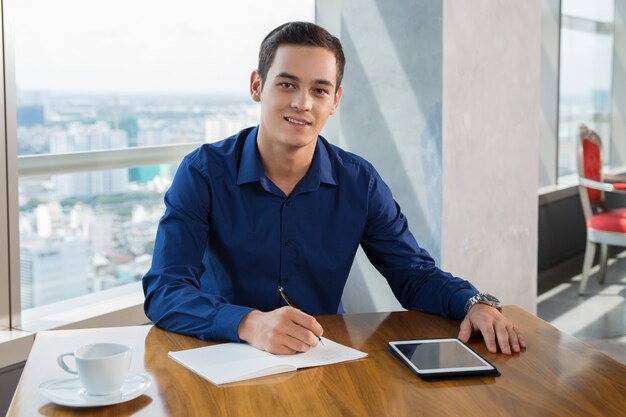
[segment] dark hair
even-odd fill
[[[337,83],[336,88],[339,88],[342,80],[345,63],[345,58],[340,40],[321,27],[315,24],[307,22],[288,22],[276,28],[269,33],[262,42],[259,53],[258,74],[264,83],[268,72],[274,60],[276,52],[279,46],[287,44],[289,45],[319,47],[325,48],[334,54],[336,60],[337,74]]]

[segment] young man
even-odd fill
[[[318,25],[294,21],[274,29],[261,44],[258,69],[250,76],[251,99],[261,103],[260,123],[216,144],[205,144],[184,158],[165,198],[166,211],[159,224],[151,269],[143,279],[146,315],[161,328],[206,339],[244,341],[269,352],[282,354],[306,351],[317,344],[324,330],[312,315],[340,313],[342,293],[359,243],[404,307],[462,319],[459,338],[467,342],[472,332],[481,331],[490,352],[517,353],[526,343],[510,321],[500,313],[497,298],[479,293],[470,283],[439,270],[427,252],[418,246],[392,194],[370,163],[355,155],[341,150],[318,135],[329,117],[338,109],[342,94],[341,83],[345,61],[340,41]],[[281,285],[300,308],[288,307],[278,291]]]

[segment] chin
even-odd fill
[[[306,147],[316,142],[317,136],[313,137],[311,137],[294,139],[293,137],[285,140],[284,143],[288,146],[296,149]]]

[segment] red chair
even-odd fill
[[[608,209],[605,200],[605,192],[626,193],[626,178],[606,175],[602,175],[603,148],[601,138],[592,130],[588,129],[586,125],[580,125],[578,153],[579,193],[587,229],[587,242],[583,265],[582,277],[579,288],[579,294],[583,296],[585,292],[594,258],[597,244],[601,247],[599,282],[604,284],[607,266],[609,245],[626,246],[626,208]]]

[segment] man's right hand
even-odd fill
[[[297,309],[287,306],[268,312],[253,310],[244,317],[240,323],[238,330],[239,338],[260,349],[275,354],[291,354],[308,351],[311,347],[316,346],[319,342],[318,336],[323,335],[323,328],[315,318]]]

